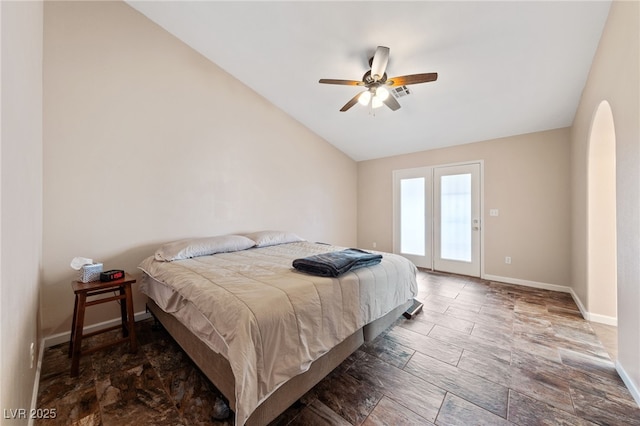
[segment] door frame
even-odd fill
[[[484,278],[485,274],[485,249],[484,226],[485,222],[484,201],[484,160],[470,160],[468,161],[429,165],[411,168],[392,170],[392,205],[393,209],[392,220],[392,226],[393,252],[408,257],[400,253],[399,206],[399,186],[397,182],[401,175],[406,174],[417,173],[421,171],[427,171],[430,176],[428,180],[431,184],[428,202],[432,210],[434,207],[434,169],[439,168],[479,164],[479,206],[480,228],[479,232],[480,244],[480,278]],[[431,211],[428,221],[425,225],[428,229],[427,233],[430,239],[428,243],[432,246],[428,248],[431,258],[429,262],[430,266],[421,268],[433,271],[434,244],[435,244],[433,236],[434,228],[434,216]]]

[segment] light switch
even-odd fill
[[[490,209],[489,211],[489,215],[492,216],[499,216],[499,210],[497,209]]]

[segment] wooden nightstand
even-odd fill
[[[71,372],[72,377],[79,375],[79,364],[81,356],[118,344],[129,342],[131,353],[137,352],[137,343],[135,335],[133,304],[131,285],[137,281],[126,273],[124,278],[116,281],[106,282],[97,281],[84,283],[75,280],[71,283],[75,296],[74,312],[71,331],[71,338],[69,346],[69,355],[72,359]],[[83,335],[85,307],[120,300],[121,314],[121,324],[89,333]],[[81,347],[83,337],[93,336],[122,327],[123,338],[83,351]],[[86,298],[111,292],[120,294],[88,301]]]

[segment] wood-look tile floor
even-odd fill
[[[614,364],[591,324],[583,319],[569,294],[496,283],[465,277],[419,272],[419,300],[424,302],[424,310],[412,320],[401,319],[375,340],[363,346],[275,421],[274,425],[585,425],[640,425],[640,410],[616,372]],[[222,421],[212,420],[213,406],[219,398],[218,392],[163,330],[153,331],[151,319],[136,323],[140,346],[138,354],[128,354],[126,344],[82,357],[80,377],[69,378],[70,361],[67,357],[67,344],[45,349],[38,398],[38,408],[56,408],[57,419],[40,421],[35,424],[122,425],[225,425],[233,423],[232,418]]]

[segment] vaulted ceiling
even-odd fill
[[[609,10],[610,1],[469,1],[362,1],[344,2],[322,1],[253,2],[209,1],[127,1],[130,5],[231,74],[298,121],[357,161],[571,126]],[[369,68],[368,61],[380,44],[391,48],[387,71],[389,77],[417,73],[438,72],[438,81],[408,86],[410,94],[398,99],[402,107],[395,112],[386,107],[373,109],[357,105],[345,113],[338,110],[363,88],[359,87],[318,84],[320,78],[359,80]]]

